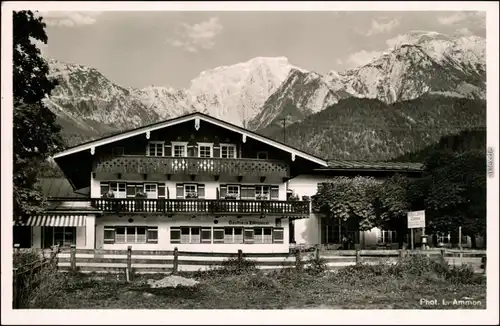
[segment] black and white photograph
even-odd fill
[[[498,324],[498,37],[498,2],[125,2],[61,2],[3,2],[2,16],[2,324],[371,324],[459,323]]]

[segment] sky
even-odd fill
[[[85,11],[42,11],[38,13],[45,19],[48,43],[41,45],[43,56],[64,62],[81,64],[95,68],[112,81],[124,87],[169,86],[176,88],[189,88],[190,81],[205,70],[246,61],[255,57],[287,57],[290,63],[296,66],[323,74],[332,70],[341,71],[368,63],[373,58],[385,51],[406,33],[415,30],[435,31],[449,35],[475,35],[485,37],[485,13],[477,11],[405,11],[231,11]]]

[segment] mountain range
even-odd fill
[[[111,81],[94,68],[49,60],[50,74],[60,83],[45,101],[47,105],[57,116],[67,143],[71,145],[125,129],[137,127],[191,112],[198,111],[282,140],[282,123],[286,123],[287,140],[312,153],[340,158],[389,159],[410,149],[406,138],[417,135],[409,133],[393,139],[387,135],[385,150],[370,149],[370,142],[382,141],[370,136],[370,130],[384,126],[393,130],[412,127],[411,121],[418,125],[428,117],[439,120],[420,125],[421,129],[434,128],[429,137],[419,135],[431,142],[451,131],[457,131],[467,119],[467,115],[458,115],[462,120],[452,119],[455,113],[472,114],[475,129],[485,121],[486,76],[485,39],[477,36],[465,36],[453,37],[433,32],[414,31],[407,34],[403,40],[367,64],[341,72],[331,71],[324,75],[294,66],[284,57],[258,57],[242,63],[214,68],[200,73],[185,90],[169,87],[151,86],[140,89],[121,86]],[[338,134],[331,126],[347,128],[366,128],[366,134],[350,138],[349,133]],[[315,121],[320,122],[319,129],[294,138],[295,132],[309,130]],[[344,144],[327,149],[334,137]],[[360,150],[355,146],[365,146],[367,150]],[[461,107],[465,105],[472,107],[469,111]],[[378,122],[374,127],[374,114]]]

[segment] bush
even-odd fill
[[[313,254],[311,255],[310,255],[308,260],[306,260],[305,264],[306,266],[305,271],[309,274],[314,275],[318,275],[322,274],[326,271],[327,271],[328,267],[325,259],[320,257],[315,257],[317,256]]]
[[[56,261],[51,261],[43,258],[34,250],[29,250],[14,254],[14,267],[18,268],[17,287],[18,308],[58,308],[58,299],[63,293],[68,283],[68,279],[67,275],[58,273]]]

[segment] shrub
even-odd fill
[[[317,256],[313,254],[309,256],[308,260],[306,260],[305,265],[305,271],[310,274],[313,275],[319,275],[324,273],[328,268],[327,264],[325,259],[320,257],[315,257]]]
[[[233,274],[239,275],[244,273],[255,272],[257,271],[256,265],[254,261],[243,258],[241,261],[237,258],[230,258],[223,261],[221,265],[220,272],[223,274],[235,275]]]

